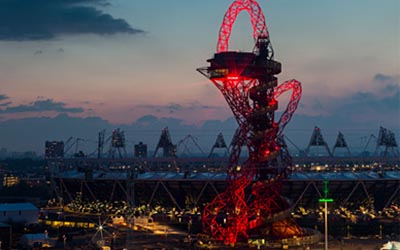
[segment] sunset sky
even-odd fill
[[[0,0],[0,121],[42,116],[53,117],[62,113],[78,117],[100,117],[113,124],[128,124],[145,115],[179,118],[189,124],[201,124],[207,120],[230,118],[231,113],[222,96],[212,84],[194,69],[206,65],[206,60],[214,54],[219,28],[224,14],[233,0],[174,1],[148,0],[144,1],[120,0]],[[303,97],[297,114],[312,116],[332,116],[345,112],[348,120],[357,119],[364,113],[372,119],[386,121],[392,127],[399,123],[400,35],[400,0],[337,0],[333,1],[309,0],[258,0],[265,14],[277,62],[282,62],[283,73],[279,75],[280,82],[295,78],[303,83]],[[231,39],[231,50],[252,51],[251,27],[247,13],[242,12],[235,24]]]

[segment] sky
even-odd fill
[[[53,135],[45,134],[22,145],[27,136],[21,136],[21,130],[30,135],[34,132],[32,122],[44,122],[41,126],[46,132],[49,126],[61,128],[62,124],[55,123],[67,118],[82,123],[98,119],[101,123],[92,128],[92,138],[103,127],[127,126],[133,131],[138,123],[144,131],[149,124],[140,121],[150,117],[161,126],[175,126],[176,131],[190,130],[201,131],[212,121],[221,122],[209,133],[217,135],[219,126],[231,120],[232,113],[218,90],[203,76],[196,72],[196,68],[207,65],[206,60],[212,57],[215,50],[219,27],[231,0],[173,1],[148,0],[144,1],[120,0],[0,0],[0,118],[0,135],[5,139],[0,142],[0,146],[15,149],[42,148],[44,138],[60,140],[78,134],[83,128],[56,130]],[[400,134],[400,2],[396,0],[377,1],[373,0],[336,1],[320,0],[258,0],[267,21],[276,60],[282,63],[283,71],[278,77],[280,82],[294,78],[302,82],[303,96],[296,114],[288,128],[295,138],[300,132],[308,137],[314,125],[325,126],[333,138],[340,129],[359,141],[383,125]],[[230,50],[252,51],[252,31],[247,12],[238,15],[230,41]],[[281,110],[287,104],[287,95],[280,100]],[[174,121],[180,125],[173,125],[165,121]]]

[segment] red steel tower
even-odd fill
[[[282,179],[286,178],[291,165],[291,158],[282,137],[284,128],[291,118],[296,109],[301,96],[301,83],[295,80],[287,81],[278,86],[276,75],[281,72],[281,64],[273,59],[274,55],[263,13],[256,0],[235,0],[225,14],[219,33],[217,51],[212,59],[207,60],[210,66],[196,69],[211,80],[215,86],[219,89],[229,105],[239,125],[233,140],[233,144],[229,162],[227,179],[228,185],[226,191],[220,194],[203,209],[202,220],[203,232],[207,234],[214,240],[223,242],[228,245],[234,245],[238,242],[243,242],[250,238],[263,238],[280,239],[303,235],[304,231],[290,218],[291,208],[290,202],[280,195]],[[242,11],[248,11],[253,28],[253,35],[255,46],[252,52],[239,52],[229,51],[228,47],[231,30],[237,16]],[[288,90],[292,90],[290,102],[278,120],[275,119],[275,112],[278,107],[277,97]],[[243,146],[247,148],[249,158],[244,162],[239,162]]]

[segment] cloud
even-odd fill
[[[10,98],[6,95],[2,94],[0,94],[0,101],[6,100]]]
[[[0,95],[0,107],[4,107],[8,106],[13,102],[9,101],[9,97],[7,95],[1,94]]]
[[[392,114],[394,118],[399,119],[398,115],[400,110],[400,78],[397,76],[392,76],[381,74],[376,74],[373,79],[373,84],[375,85],[376,89],[372,91],[360,91],[352,94],[346,97],[342,98],[342,102],[337,102],[341,104],[340,109],[347,113],[358,114]]]
[[[0,113],[3,114],[21,113],[30,112],[37,112],[54,111],[58,112],[75,113],[81,113],[85,111],[81,108],[67,108],[65,103],[61,102],[55,102],[51,99],[47,99],[45,100],[38,100],[29,104],[30,105],[19,105],[17,106],[7,107],[4,109],[0,109]]]
[[[377,73],[374,77],[374,81],[381,82],[393,82],[395,79],[395,77],[387,75],[381,73]]]
[[[376,73],[371,79],[363,85],[364,87],[353,92],[348,92],[347,94],[336,96],[332,95],[328,92],[322,92],[317,96],[301,100],[300,113],[311,115],[323,115],[327,116],[331,115],[336,116],[342,114],[353,115],[357,118],[363,114],[367,114],[372,120],[376,113],[376,117],[383,114],[391,115],[398,120],[400,109],[400,75],[387,75],[380,73]]]
[[[104,0],[0,0],[0,40],[17,41],[42,40],[47,40],[61,35],[70,34],[89,34],[110,35],[118,33],[125,33],[132,34],[143,33],[143,30],[133,28],[123,19],[116,18],[96,8],[98,6],[103,7],[108,5],[108,1]]]
[[[400,130],[398,130],[400,123],[400,92],[398,87],[394,90],[390,92],[386,91],[393,85],[388,82],[386,85],[381,83],[379,90],[371,91],[361,91],[342,97],[332,97],[320,98],[324,103],[322,110],[317,110],[318,106],[315,102],[313,108],[318,114],[298,114],[293,117],[293,121],[288,125],[289,131],[289,137],[293,138],[298,141],[302,141],[299,131],[306,128],[309,129],[312,124],[316,125],[334,132],[330,132],[332,137],[331,140],[334,140],[337,132],[347,129],[354,139],[359,135],[359,137],[368,135],[367,130],[370,134],[375,132],[370,129],[375,129],[381,126],[387,127],[394,130],[397,136]],[[294,132],[290,132],[291,128]]]
[[[399,75],[395,76],[386,75],[381,73],[379,73],[375,75],[373,79],[373,83],[378,87],[378,91],[383,94],[392,94],[392,93],[397,91],[398,93],[400,86],[400,77]]]
[[[188,124],[183,120],[170,117],[161,118],[151,115],[143,116],[131,124],[113,124],[99,117],[73,117],[66,114],[60,114],[54,117],[33,117],[0,121],[0,148],[6,147],[10,150],[34,150],[43,155],[44,149],[44,141],[49,140],[65,140],[70,137],[81,138],[85,140],[80,146],[85,153],[96,152],[98,132],[105,129],[108,137],[113,129],[118,128],[125,132],[127,151],[134,152],[133,145],[141,141],[148,145],[149,155],[151,155],[157,144],[163,128],[168,126],[173,144],[177,143],[189,134],[198,139],[198,143],[205,153],[209,152],[219,133],[223,133],[226,143],[230,143],[237,126],[235,119],[231,118],[224,120],[208,120],[200,127]],[[398,126],[389,124],[384,120],[375,120],[368,123],[349,119],[346,120],[339,114],[330,116],[317,116],[295,115],[284,132],[299,148],[305,149],[310,138],[314,126],[318,125],[323,131],[323,136],[330,146],[334,144],[338,131],[343,132],[352,152],[362,150],[365,144],[360,145],[360,138],[368,136],[372,133],[377,134],[380,125],[395,131],[397,141],[400,132]],[[290,143],[290,149],[297,152]],[[109,147],[109,143],[104,146]]]
[[[189,111],[210,110],[218,110],[222,108],[217,106],[204,105],[198,102],[193,102],[185,104],[171,103],[170,103],[166,105],[153,105],[149,104],[145,105],[139,105],[134,108],[143,109],[144,109],[150,112],[161,113],[167,113],[171,114],[180,112]]]
[[[139,125],[144,126],[154,123],[158,120],[158,118],[152,115],[147,115],[143,116],[137,119],[136,122]]]
[[[88,139],[88,137],[94,142],[97,138],[97,132],[105,128],[109,131],[113,127],[106,121],[97,117],[88,117],[86,118],[72,117],[65,114],[61,114],[55,117],[34,117],[8,120],[4,121],[0,121],[0,136],[2,139],[0,142],[0,147],[8,148],[9,151],[15,150],[20,151],[34,150],[40,154],[44,154],[44,142],[47,140],[65,140],[71,136]],[[83,151],[90,153],[95,149],[95,144],[89,144],[89,141],[85,140],[80,146],[87,146],[90,148]]]
[[[13,102],[10,101],[8,102],[0,103],[0,107],[4,107],[8,106]]]
[[[173,113],[181,110],[184,108],[182,105],[174,103],[171,104],[166,107],[169,111],[169,113]]]
[[[149,114],[139,118],[131,124],[114,124],[99,117],[70,117],[70,113],[80,113],[76,116],[87,116],[89,109],[76,107],[68,107],[65,103],[39,96],[36,101],[27,105],[11,106],[4,107],[0,106],[0,115],[9,113],[32,112],[36,117],[17,119],[0,120],[0,147],[25,148],[33,147],[39,152],[43,152],[43,141],[52,139],[59,140],[65,139],[71,136],[75,137],[86,138],[91,141],[97,141],[97,132],[106,129],[108,134],[114,129],[120,127],[125,133],[129,152],[133,152],[133,145],[141,141],[148,144],[149,153],[157,144],[162,128],[168,127],[174,144],[178,142],[189,134],[197,138],[199,144],[205,152],[209,152],[219,132],[224,134],[225,140],[228,145],[237,127],[235,119],[231,118],[224,120],[218,116],[206,116],[201,125],[187,124],[188,120],[201,116],[202,112],[206,113],[216,111],[219,115],[223,110],[228,110],[226,106],[221,107],[204,105],[197,101],[191,102],[169,103],[165,105],[143,105],[135,106],[134,109],[141,109],[139,114]],[[331,97],[321,96],[316,100],[308,99],[310,107],[321,109],[321,113],[314,115],[296,112],[284,132],[299,148],[304,149],[309,141],[313,128],[316,124],[322,129],[325,140],[332,146],[335,141],[338,131],[344,132],[352,152],[362,150],[366,143],[360,143],[360,138],[368,136],[373,132],[376,136],[380,125],[395,132],[397,139],[400,134],[399,126],[400,122],[400,96],[398,76],[391,76],[377,73],[368,83],[368,88],[339,97]],[[36,114],[44,111],[53,111],[67,114],[50,117],[40,117]],[[0,103],[6,103],[11,99],[6,95],[0,95]],[[94,142],[85,152],[93,152],[96,146]],[[88,107],[84,104],[95,104],[91,102],[80,102],[79,106]],[[210,120],[210,117],[217,117],[217,120]],[[27,141],[27,136],[35,135]],[[279,112],[276,116],[276,121],[280,116]]]

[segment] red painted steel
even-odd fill
[[[250,16],[250,20],[252,24],[253,28],[253,37],[255,42],[259,36],[267,37],[269,36],[266,24],[264,15],[260,7],[256,1],[244,0],[235,0],[231,5],[225,14],[223,22],[220,28],[218,41],[217,46],[217,53],[228,51],[228,47],[229,41],[230,36],[233,25],[239,13],[244,10],[248,12]]]
[[[262,10],[255,0],[236,0],[231,5],[225,15],[220,29],[216,57],[209,60],[212,65],[207,69],[209,78],[220,91],[229,105],[239,125],[238,129],[233,139],[228,168],[228,188],[204,208],[202,216],[203,231],[216,240],[222,241],[228,245],[234,245],[238,241],[244,241],[253,235],[281,238],[291,237],[301,234],[301,229],[291,222],[288,213],[290,206],[289,202],[280,195],[282,185],[281,180],[287,177],[291,162],[291,158],[283,141],[283,130],[291,118],[297,107],[301,97],[301,84],[296,80],[287,81],[277,87],[277,80],[274,75],[280,73],[280,63],[272,61],[273,53],[269,40],[269,35]],[[240,11],[248,11],[253,28],[253,35],[256,45],[256,50],[252,53],[228,53],[228,45],[232,27]],[[278,106],[277,100],[282,93],[292,90],[291,98],[279,121],[275,122],[275,111]],[[238,163],[243,147],[247,147],[249,158],[243,163]]]

